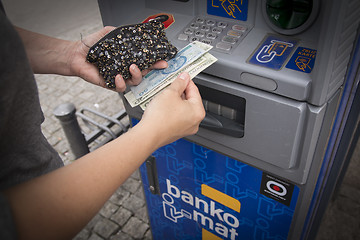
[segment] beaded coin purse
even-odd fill
[[[111,88],[115,88],[115,76],[120,73],[125,80],[131,78],[129,70],[130,65],[134,63],[142,70],[148,68],[156,62],[160,60],[168,61],[177,54],[177,48],[170,43],[166,37],[163,24],[157,20],[153,20],[145,23],[118,27],[106,35],[90,48],[86,60],[89,62],[97,66],[106,83],[107,87]]]

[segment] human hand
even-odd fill
[[[114,29],[115,27],[106,26],[101,30],[90,35],[84,38],[80,41],[75,42],[72,49],[69,59],[69,64],[71,71],[73,75],[78,76],[91,83],[104,87],[106,87],[105,81],[99,73],[99,71],[96,66],[86,61],[86,56],[90,47],[94,44],[101,38]],[[115,78],[115,84],[116,86],[115,91],[119,92],[123,92],[126,88],[126,84],[131,85],[138,85],[141,81],[143,76],[147,74],[151,69],[157,69],[166,68],[168,65],[166,61],[157,61],[151,68],[141,71],[134,63],[130,67],[130,71],[132,78],[125,81],[119,73]]]
[[[188,73],[184,72],[168,87],[151,101],[147,107],[140,123],[149,126],[150,129],[155,130],[157,135],[160,146],[168,144],[182,137],[194,134],[198,131],[199,125],[205,116],[205,111],[202,102],[200,94],[197,87],[191,79]]]

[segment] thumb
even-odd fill
[[[186,72],[182,72],[174,81],[169,87],[170,88],[171,88],[179,93],[179,95],[182,95],[187,87],[190,81],[190,75]]]

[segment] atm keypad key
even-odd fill
[[[206,20],[206,24],[210,26],[213,26],[217,23],[213,20]]]
[[[194,32],[194,30],[190,28],[186,28],[184,31],[184,33],[188,35],[192,35]]]
[[[214,27],[213,29],[212,27],[212,32],[216,34],[220,34],[222,31],[222,29],[218,27]]]
[[[196,41],[200,41],[200,38],[196,37],[190,37],[189,41],[192,42]]]
[[[194,35],[197,37],[204,37],[205,35],[206,34],[202,31],[196,31]]]
[[[208,33],[206,36],[206,38],[211,39],[216,39],[217,35],[213,33]]]
[[[185,34],[179,34],[178,39],[183,41],[187,41],[189,39],[189,35]]]
[[[239,38],[241,37],[242,33],[237,31],[231,30],[227,32],[227,35],[230,36],[234,37]]]
[[[206,19],[200,17],[196,18],[196,21],[194,22],[201,24],[202,24],[206,21],[204,20]]]
[[[221,28],[226,28],[228,24],[225,22],[219,22],[218,21],[217,26]]]
[[[245,32],[247,29],[247,27],[242,25],[233,25],[232,28],[232,30],[241,32]]]
[[[200,41],[206,44],[212,45],[212,41],[208,39],[204,39]]]
[[[190,26],[190,28],[197,29],[201,26],[200,25],[196,23],[191,23]]]
[[[222,38],[222,42],[233,44],[235,44],[238,40],[239,39],[229,36],[225,36]]]
[[[219,42],[216,44],[216,48],[226,51],[230,51],[232,47],[231,44],[230,44],[223,42]]]
[[[209,27],[211,26],[203,25],[202,24],[201,29],[202,31],[206,31],[206,32],[210,31],[211,28]]]

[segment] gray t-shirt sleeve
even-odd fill
[[[5,15],[0,1],[0,111],[0,191],[27,181],[63,166],[63,162],[57,153],[48,142],[41,132],[41,124],[44,118],[40,105],[35,79],[21,39],[10,22]],[[0,239],[16,239],[16,229],[11,212],[11,207],[5,197],[0,193]]]
[[[44,120],[44,116],[41,109],[37,87],[32,69],[28,60],[24,46],[20,37],[10,22],[6,17],[2,11],[0,11],[0,112],[0,191],[42,175],[63,166],[63,162],[57,153],[48,142],[42,133],[41,129],[41,125]]]

